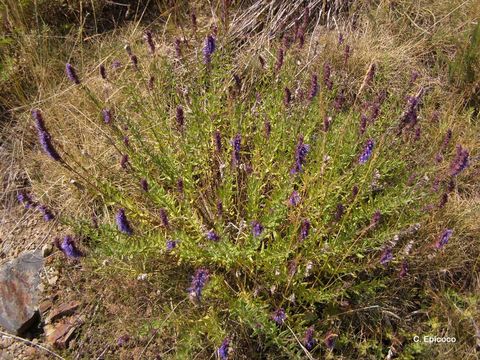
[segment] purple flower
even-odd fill
[[[285,51],[283,47],[280,47],[278,50],[277,55],[275,67],[275,71],[278,72],[279,72],[283,64],[284,60],[284,55]]]
[[[345,209],[344,205],[342,203],[338,203],[340,204],[337,204],[336,211],[334,217],[335,221],[338,222],[340,221],[344,213]]]
[[[338,40],[338,45],[342,45],[344,41],[344,37],[342,33],[339,33]]]
[[[103,109],[102,112],[102,116],[105,123],[107,124],[111,123],[112,118],[111,111],[108,109]]]
[[[352,198],[355,199],[358,194],[359,190],[358,186],[356,185],[355,184],[352,188]]]
[[[208,270],[201,268],[196,270],[195,275],[193,276],[190,288],[188,289],[190,297],[192,300],[201,301],[201,299],[202,291],[205,285],[209,278],[209,274]]]
[[[380,259],[380,264],[384,265],[391,261],[393,258],[393,256],[392,249],[388,247],[383,252]]]
[[[223,204],[221,200],[220,199],[217,203],[217,215],[218,217],[222,217],[223,215]]]
[[[359,158],[358,162],[361,164],[365,164],[368,161],[372,154],[374,146],[374,141],[373,139],[369,139],[364,147],[363,151]]]
[[[84,255],[78,250],[72,237],[67,235],[59,245],[60,250],[69,258],[76,259]]]
[[[300,195],[295,189],[290,196],[288,202],[289,205],[292,206],[296,206],[300,203],[301,199]]]
[[[448,201],[448,193],[446,192],[444,193],[443,193],[438,206],[440,209],[444,208],[446,204]]]
[[[38,209],[43,215],[44,220],[46,221],[50,221],[54,219],[54,216],[52,212],[44,205],[40,205],[38,208]]]
[[[195,12],[193,12],[190,14],[190,18],[192,26],[193,31],[196,32],[197,30],[197,20]]]
[[[232,158],[235,165],[239,163],[240,161],[241,140],[241,139],[241,134],[237,133],[231,142],[233,149]]]
[[[436,248],[439,249],[443,248],[448,242],[450,238],[453,233],[453,230],[449,229],[445,229],[442,233],[439,239],[435,245]]]
[[[279,308],[272,314],[272,318],[277,324],[278,325],[282,325],[284,322],[286,318],[286,314],[284,309],[283,308]]]
[[[35,120],[36,124],[37,132],[39,139],[39,141],[45,153],[51,158],[56,161],[62,161],[61,157],[56,150],[52,144],[51,137],[45,126],[45,124],[40,110],[36,109],[32,111],[32,115]]]
[[[223,340],[223,341],[217,352],[220,359],[221,360],[228,360],[230,344],[230,340],[228,337]]]
[[[128,165],[129,158],[127,154],[123,154],[125,155],[122,155],[120,162],[120,164],[123,169],[127,169],[127,165]]]
[[[209,230],[206,235],[207,239],[211,241],[218,242],[220,240],[220,236],[213,230]]]
[[[264,124],[265,135],[267,139],[270,137],[271,133],[271,125],[270,121],[265,121]]]
[[[341,89],[337,95],[334,101],[333,105],[336,110],[339,111],[342,109],[344,104],[346,100],[346,98],[344,93],[344,89]]]
[[[182,131],[184,130],[185,120],[183,107],[180,105],[178,105],[176,109],[176,117],[177,127],[178,127],[180,131]]]
[[[99,72],[102,78],[102,79],[106,80],[107,79],[107,75],[105,66],[102,63],[99,68]]]
[[[121,336],[117,339],[117,345],[120,347],[124,347],[130,340],[130,336],[127,334],[125,334]]]
[[[308,219],[304,219],[302,222],[300,230],[300,240],[303,241],[306,239],[309,234],[311,228],[311,224],[309,220]]]
[[[147,180],[144,178],[143,177],[140,181],[140,185],[143,190],[143,191],[148,192],[149,188],[149,186]]]
[[[375,227],[380,223],[381,219],[382,216],[380,211],[378,209],[373,215],[371,219],[370,226],[371,228]]]
[[[114,60],[113,62],[112,60],[112,65],[111,65],[113,69],[118,69],[122,67],[120,66],[122,66],[120,61],[118,60]]]
[[[368,118],[367,117],[365,114],[361,114],[360,129],[360,134],[363,135],[365,133],[367,125]]]
[[[152,76],[150,76],[147,86],[148,90],[152,91],[154,88],[155,82],[155,78],[152,74]]]
[[[177,181],[177,190],[180,195],[183,195],[184,191],[184,183],[182,178],[179,178]]]
[[[252,224],[252,232],[255,237],[257,237],[261,235],[264,229],[264,227],[259,223],[261,222],[256,221],[252,221],[251,226]]]
[[[178,245],[179,241],[177,240],[167,240],[166,245],[166,247],[167,251],[171,251]]]
[[[155,51],[155,44],[154,44],[152,32],[149,30],[147,30],[144,35],[144,38],[146,42],[150,53],[153,55]]]
[[[177,58],[180,59],[182,56],[181,45],[181,41],[178,37],[177,39],[176,37],[174,45],[175,47],[175,53]]]
[[[412,127],[416,125],[418,118],[418,110],[420,102],[420,101],[419,97],[413,96],[409,96],[411,97],[408,97],[406,110],[404,111],[400,120],[400,122],[399,129],[397,133],[400,134],[403,130],[405,126],[409,125]]]
[[[133,55],[130,55],[130,59],[133,66],[134,66],[135,70],[138,70],[138,58],[135,54],[131,54]]]
[[[118,230],[128,235],[132,235],[133,231],[127,218],[125,214],[125,210],[122,208],[118,210],[116,217],[116,221]]]
[[[415,131],[414,140],[417,141],[420,139],[421,135],[421,127],[419,126],[418,125],[415,129]]]
[[[311,81],[310,89],[308,97],[309,102],[310,101],[314,100],[313,99],[318,93],[319,86],[318,85],[318,78],[317,74],[312,74]]]
[[[456,150],[456,155],[450,166],[450,175],[452,176],[456,176],[466,168],[469,164],[469,152],[460,145],[457,145]]]
[[[214,52],[216,48],[216,44],[215,39],[212,35],[208,35],[205,40],[203,51],[204,59],[204,63],[206,64],[210,64],[211,62],[211,57]]]
[[[330,77],[331,77],[331,67],[329,63],[325,63],[323,67],[323,78],[324,84],[328,90],[332,90],[333,86],[333,83]]]
[[[300,136],[297,145],[295,153],[295,162],[293,167],[290,172],[291,174],[295,174],[303,171],[301,167],[305,164],[306,156],[310,150],[310,146],[308,144],[304,144],[304,140],[303,136]]]
[[[317,340],[313,338],[314,330],[314,326],[310,326],[306,331],[304,337],[303,344],[305,348],[309,351],[311,351],[315,346],[317,342]]]
[[[25,208],[29,209],[36,206],[31,197],[28,193],[22,192],[21,192],[17,194],[17,200],[25,206]]]
[[[287,87],[285,87],[284,92],[284,97],[283,102],[284,100],[284,105],[287,107],[289,107],[292,99],[292,95],[290,89]]]
[[[124,136],[123,141],[126,147],[127,146],[128,148],[129,144],[129,138],[128,136]]]
[[[169,228],[170,226],[167,212],[165,208],[161,208],[160,211],[160,217],[162,224],[165,228]]]
[[[442,145],[442,151],[446,149],[450,142],[452,137],[452,130],[450,129],[448,129],[445,135]]]
[[[73,66],[69,63],[67,63],[66,66],[66,73],[69,80],[76,84],[80,84],[80,81]]]
[[[401,278],[405,277],[408,273],[408,264],[407,260],[404,260],[401,265],[400,271],[399,273],[399,277]]]
[[[216,152],[220,154],[222,151],[222,143],[221,134],[219,130],[217,129],[214,134],[214,141]]]

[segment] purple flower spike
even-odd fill
[[[107,79],[107,75],[105,66],[102,63],[99,68],[99,72],[102,78],[102,79],[106,80]]]
[[[234,165],[235,165],[239,164],[240,160],[241,140],[241,134],[237,133],[235,136],[232,140],[231,142],[233,149],[232,157]]]
[[[124,136],[123,141],[126,147],[127,146],[128,148],[129,144],[129,138],[128,136]]]
[[[127,344],[130,340],[130,336],[127,334],[125,334],[121,336],[117,339],[117,344],[119,347],[123,347],[127,345]]]
[[[216,48],[216,44],[215,39],[212,35],[208,35],[205,40],[203,51],[204,59],[204,63],[206,64],[210,64],[211,62],[211,57],[214,52]]]
[[[178,245],[179,241],[177,240],[168,240],[166,243],[166,247],[167,251],[171,251]]]
[[[367,125],[368,117],[364,114],[361,115],[360,128],[360,134],[363,135],[365,133]]]
[[[218,242],[220,240],[220,236],[213,230],[209,230],[206,235],[207,239],[211,241]]]
[[[296,206],[300,203],[301,199],[300,194],[297,192],[299,191],[294,190],[290,196],[288,202],[289,205],[292,206]]]
[[[111,123],[112,117],[111,111],[108,109],[103,109],[102,112],[102,116],[105,123],[107,124]]]
[[[340,221],[344,213],[345,209],[344,205],[340,203],[337,205],[336,211],[334,217],[335,221],[338,222]]]
[[[160,218],[163,226],[168,229],[170,226],[168,216],[166,209],[162,208],[160,210]]]
[[[217,352],[220,359],[221,360],[228,360],[230,345],[230,340],[228,337],[223,340],[223,341]]]
[[[73,66],[69,63],[67,63],[66,66],[66,73],[69,80],[76,84],[80,84],[80,81]]]
[[[332,121],[332,117],[330,116],[326,116],[324,117],[323,126],[323,130],[324,132],[328,132],[331,126]]]
[[[358,161],[360,164],[364,164],[368,161],[372,154],[374,146],[374,141],[373,139],[369,139],[366,144],[361,155],[360,156]]]
[[[443,248],[448,242],[452,234],[453,234],[453,230],[449,229],[445,229],[441,235],[439,239],[435,245],[436,248],[439,249]]]
[[[138,71],[138,57],[134,54],[133,53],[130,57],[131,62],[135,69],[136,70]]]
[[[17,200],[24,205],[26,209],[29,209],[36,206],[32,199],[30,195],[24,192],[22,192],[17,194]]]
[[[452,176],[456,176],[466,168],[469,164],[469,152],[460,145],[457,145],[456,150],[456,155],[450,166],[450,175]]]
[[[119,60],[115,60],[111,63],[113,64],[111,65],[113,69],[118,69],[122,67],[122,65],[120,61]]]
[[[149,30],[147,30],[144,35],[144,38],[147,44],[149,51],[152,55],[155,53],[155,45],[153,39],[153,35],[151,31]]]
[[[208,270],[201,268],[196,270],[195,274],[193,277],[190,288],[188,289],[189,293],[190,299],[194,301],[201,301],[202,292],[205,285],[209,278],[209,274]]]
[[[270,137],[272,128],[271,125],[270,121],[265,121],[264,124],[265,135],[268,140]]]
[[[84,255],[78,250],[72,237],[67,235],[59,245],[60,250],[69,258],[76,259]]]
[[[385,265],[393,259],[393,255],[392,250],[391,248],[386,248],[382,254],[380,260],[380,264]]]
[[[217,216],[219,217],[223,217],[223,203],[220,199],[217,203]]]
[[[312,74],[311,80],[311,84],[309,93],[308,98],[309,101],[312,101],[318,93],[319,87],[318,82],[318,78],[317,74]]]
[[[283,308],[279,308],[272,314],[272,318],[277,324],[278,325],[282,325],[284,322],[286,318],[286,314],[284,309]]]
[[[184,130],[185,122],[184,111],[182,106],[180,105],[178,105],[176,109],[176,118],[177,126],[180,131],[182,131]]]
[[[183,195],[184,193],[184,182],[182,178],[179,178],[177,181],[177,190],[180,195]]]
[[[129,158],[127,154],[123,154],[121,159],[120,164],[123,169],[127,169]]]
[[[370,223],[370,227],[375,227],[380,223],[381,219],[382,216],[380,211],[378,209],[373,215]]]
[[[220,154],[222,151],[222,143],[221,134],[219,130],[217,129],[214,134],[214,140],[215,148],[216,152]]]
[[[45,126],[45,124],[42,116],[40,110],[36,109],[32,111],[32,115],[35,120],[36,124],[37,132],[39,139],[39,141],[45,153],[51,158],[56,161],[62,161],[61,157],[56,150],[52,144],[51,137]]]
[[[122,208],[118,210],[116,217],[116,221],[118,230],[128,235],[132,235],[133,231],[127,218],[125,214],[125,210]]]
[[[352,198],[355,199],[358,194],[359,190],[358,186],[356,185],[355,184],[352,188]]]
[[[283,102],[284,100],[284,105],[287,107],[289,107],[292,99],[292,95],[290,89],[287,87],[285,87],[284,92],[284,97]]]
[[[48,222],[54,219],[54,216],[52,212],[44,205],[40,205],[38,208],[38,209],[43,215],[44,220]]]
[[[304,141],[303,136],[300,136],[297,145],[295,155],[295,162],[294,166],[291,170],[290,173],[292,174],[296,174],[303,171],[302,168],[304,164],[306,159],[306,155],[307,155],[310,149],[310,147],[308,144],[304,144]]]
[[[283,49],[282,47],[278,49],[276,62],[275,67],[275,71],[278,72],[279,72],[283,64],[284,60],[284,56],[285,52],[284,47]]]
[[[448,129],[445,135],[442,145],[442,150],[446,149],[451,141],[452,135],[453,134],[451,129]]]
[[[309,220],[307,219],[306,219],[302,221],[300,232],[300,240],[303,241],[308,237],[311,228],[311,224]]]
[[[143,191],[148,192],[149,188],[149,186],[147,180],[144,178],[143,177],[140,181],[140,185],[143,190]]]
[[[257,221],[252,221],[251,226],[252,224],[252,232],[255,237],[257,237],[261,235],[264,229],[264,227]]]
[[[176,37],[174,45],[175,47],[175,52],[177,59],[181,59],[182,55],[181,46],[181,41],[178,37],[177,39]]]
[[[311,351],[315,346],[317,342],[317,340],[313,338],[314,332],[314,326],[310,326],[306,331],[305,334],[303,344],[305,348],[309,351]]]

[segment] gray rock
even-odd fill
[[[0,269],[0,325],[8,331],[17,335],[21,335],[39,320],[40,316],[37,308],[39,299],[38,292],[38,288],[40,281],[39,273],[43,266],[42,250],[35,250],[37,251],[26,252],[22,254],[16,259],[4,264]]]

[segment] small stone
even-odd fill
[[[49,285],[53,286],[56,285],[56,284],[58,280],[58,276],[51,276],[53,277],[49,277],[48,280]]]
[[[42,251],[38,250],[33,252],[25,252],[16,259],[6,263],[0,268],[0,325],[10,332],[21,335],[37,322],[40,318],[37,308],[39,299],[38,293],[40,281],[40,277],[39,273],[43,265]]]
[[[45,244],[42,248],[42,255],[44,258],[47,257],[52,254],[53,250],[53,248],[52,244]]]

